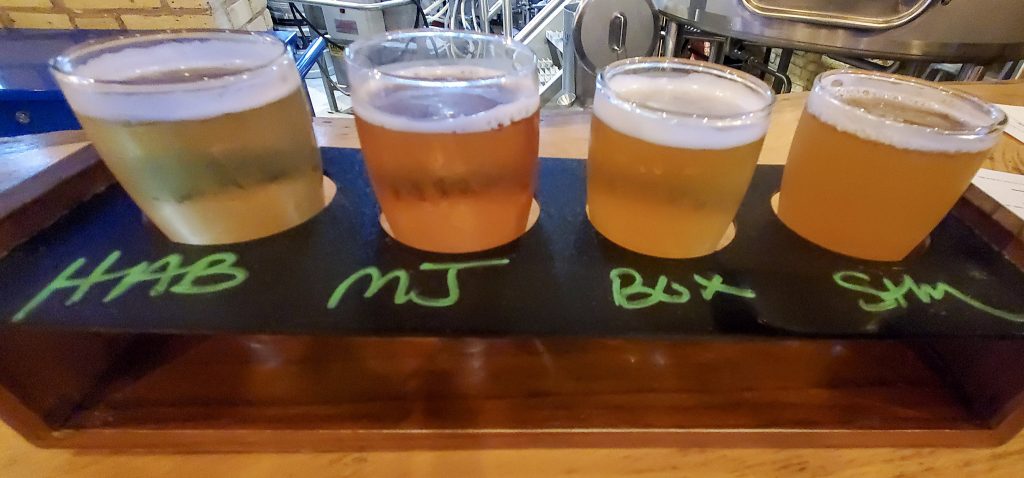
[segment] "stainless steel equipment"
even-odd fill
[[[661,36],[660,27],[661,20],[650,0],[584,0],[580,2],[563,0],[549,2],[515,38],[529,46],[537,55],[542,65],[550,61],[557,70],[557,78],[542,78],[542,101],[546,103],[550,100],[560,106],[584,106],[592,100],[597,71],[616,60],[654,54]]]
[[[566,58],[566,34],[570,33],[574,13],[567,13],[566,5],[575,5],[576,0],[550,0],[513,36],[516,40],[526,44],[537,57],[541,75],[540,82],[540,91],[542,104],[549,102],[564,90]],[[574,64],[570,57],[567,64]],[[572,102],[574,95],[567,102]]]
[[[660,19],[651,0],[583,0],[576,9],[571,36],[571,42],[576,62],[574,79],[577,103],[589,103],[593,98],[597,73],[607,65],[621,59],[654,55],[660,36]]]
[[[387,31],[413,28],[416,22],[417,8],[411,3],[405,3],[390,8],[380,9],[332,8],[326,7],[322,8],[326,29],[332,40],[344,44],[355,40],[361,37],[369,36]],[[349,0],[354,3],[365,4],[379,4],[378,0]]]
[[[669,18],[710,33],[762,45],[867,58],[897,59],[923,62],[986,63],[1024,58],[1024,1],[1020,0],[653,0],[660,11]]]
[[[659,36],[660,20],[650,0],[583,0],[577,10],[573,26],[573,43],[578,60],[590,73],[594,74],[605,66],[620,59],[649,55],[654,52]]]
[[[332,112],[342,112],[338,103],[336,93],[347,94],[347,80],[344,67],[339,56],[340,50],[332,47],[345,45],[361,37],[386,31],[412,28],[416,24],[419,11],[415,4],[421,0],[294,0],[288,1],[268,0],[268,8],[272,13],[276,29],[308,33],[305,50],[297,62],[304,80],[314,64],[318,67],[317,75],[321,80],[327,97],[328,109]],[[331,78],[332,72],[336,79]]]
[[[425,26],[493,32],[501,31],[508,37],[519,30],[541,9],[541,5],[555,0],[291,0],[300,7],[305,19],[295,16],[287,2],[271,0],[270,8],[279,27],[297,29],[307,21],[317,34],[324,35],[330,40],[310,34],[310,43],[323,50],[326,41],[334,46],[326,56],[331,61],[337,80],[333,81],[324,75],[324,87],[328,95],[329,110],[339,112],[334,92],[346,93],[347,79],[344,66],[339,55],[342,48],[352,41],[386,31],[393,31]],[[558,76],[559,70],[549,58],[540,64],[540,70],[549,76]],[[330,70],[326,60],[320,59],[316,62],[322,71]],[[500,12],[501,18],[501,29],[492,21]]]

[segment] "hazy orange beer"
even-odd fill
[[[485,250],[510,242],[525,232],[535,186],[538,159],[539,95],[534,55],[525,45],[493,35],[445,31],[409,31],[388,34],[354,44],[345,52],[359,137],[373,189],[395,238],[412,247],[436,252],[457,253]]]
[[[220,32],[184,32],[140,35],[78,46],[53,60],[52,69],[72,109],[108,167],[135,202],[172,241],[195,244],[217,244],[243,241],[274,234],[307,220],[324,207],[321,161],[313,134],[309,109],[295,65],[284,43],[267,34]]]
[[[989,151],[995,144],[1007,120],[1002,110],[971,96],[913,78],[869,72],[842,70],[824,73],[816,79],[792,143],[779,198],[779,216],[787,226],[802,237],[826,249],[864,259],[894,261],[903,259],[943,218],[966,189]]]
[[[587,199],[591,223],[603,236],[622,247],[648,255],[670,258],[686,258],[707,255],[715,250],[734,217],[750,183],[768,125],[773,93],[764,83],[745,73],[708,63],[677,59],[639,58],[612,63],[598,75],[587,167]]]

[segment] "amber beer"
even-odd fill
[[[267,236],[299,224],[316,214],[324,206],[321,163],[311,127],[309,110],[292,59],[278,40],[260,34],[218,33],[148,35],[109,42],[70,51],[53,62],[56,77],[87,134],[115,177],[150,219],[173,241],[194,244],[232,243]]]
[[[353,79],[352,97],[359,137],[372,186],[394,238],[409,246],[434,252],[459,253],[484,250],[511,242],[525,232],[536,182],[539,124],[539,98],[533,55],[522,45],[493,36],[466,33],[417,31],[391,34],[356,44],[347,51],[349,77]],[[391,46],[406,54],[380,54]],[[393,63],[373,63],[374,58],[394,59]]]
[[[1001,110],[976,98],[920,80],[901,76],[855,71],[833,71],[817,77],[793,141],[780,192],[778,213],[781,220],[798,235],[826,249],[864,259],[892,261],[902,260],[938,224],[969,185],[989,150],[993,147],[1007,119]]]
[[[643,254],[668,258],[690,258],[714,253],[734,217],[750,183],[767,127],[773,95],[769,88],[750,75],[707,63],[674,59],[639,59],[615,62],[599,74],[595,98],[587,170],[587,198],[590,221],[603,236],[620,246]]]

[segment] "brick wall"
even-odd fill
[[[273,28],[265,0],[0,0],[0,28],[95,29],[150,30],[212,28],[258,30],[268,30]]]
[[[813,83],[813,80],[821,73],[825,71],[836,67],[824,59],[821,54],[801,51],[795,51],[792,58],[788,71],[792,84],[792,91],[802,91],[809,90]],[[770,65],[774,68],[778,66],[778,61],[779,49],[775,48],[772,52],[770,59]]]

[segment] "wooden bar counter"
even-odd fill
[[[572,448],[547,449],[348,452],[344,453],[144,454],[38,449],[5,425],[0,424],[0,477],[7,478],[62,476],[72,478],[99,477],[223,477],[342,476],[346,477],[425,476],[477,477],[506,476],[848,476],[852,477],[915,476],[1015,477],[1024,475],[1024,433],[999,448],[960,449],[900,448],[842,449],[724,449]],[[47,167],[47,171],[74,170],[88,144],[79,130],[0,140],[0,189],[45,190],[54,179],[37,173]],[[541,156],[582,158],[586,155],[589,121],[587,113],[548,114],[542,119]],[[790,94],[779,97],[760,161],[766,164],[783,164],[787,155],[790,141],[807,94]],[[353,121],[346,119],[317,119],[315,125],[320,146],[358,147]],[[1024,105],[1024,82],[1007,83],[963,84],[956,86],[995,103]],[[1005,135],[984,167],[1024,174],[1024,145]],[[1021,223],[1012,217],[999,220],[1019,238],[1024,232]],[[0,214],[4,214],[10,205],[0,204]],[[1020,363],[1006,363],[1006,367],[1021,367]],[[11,235],[17,231],[0,231],[0,235]]]

